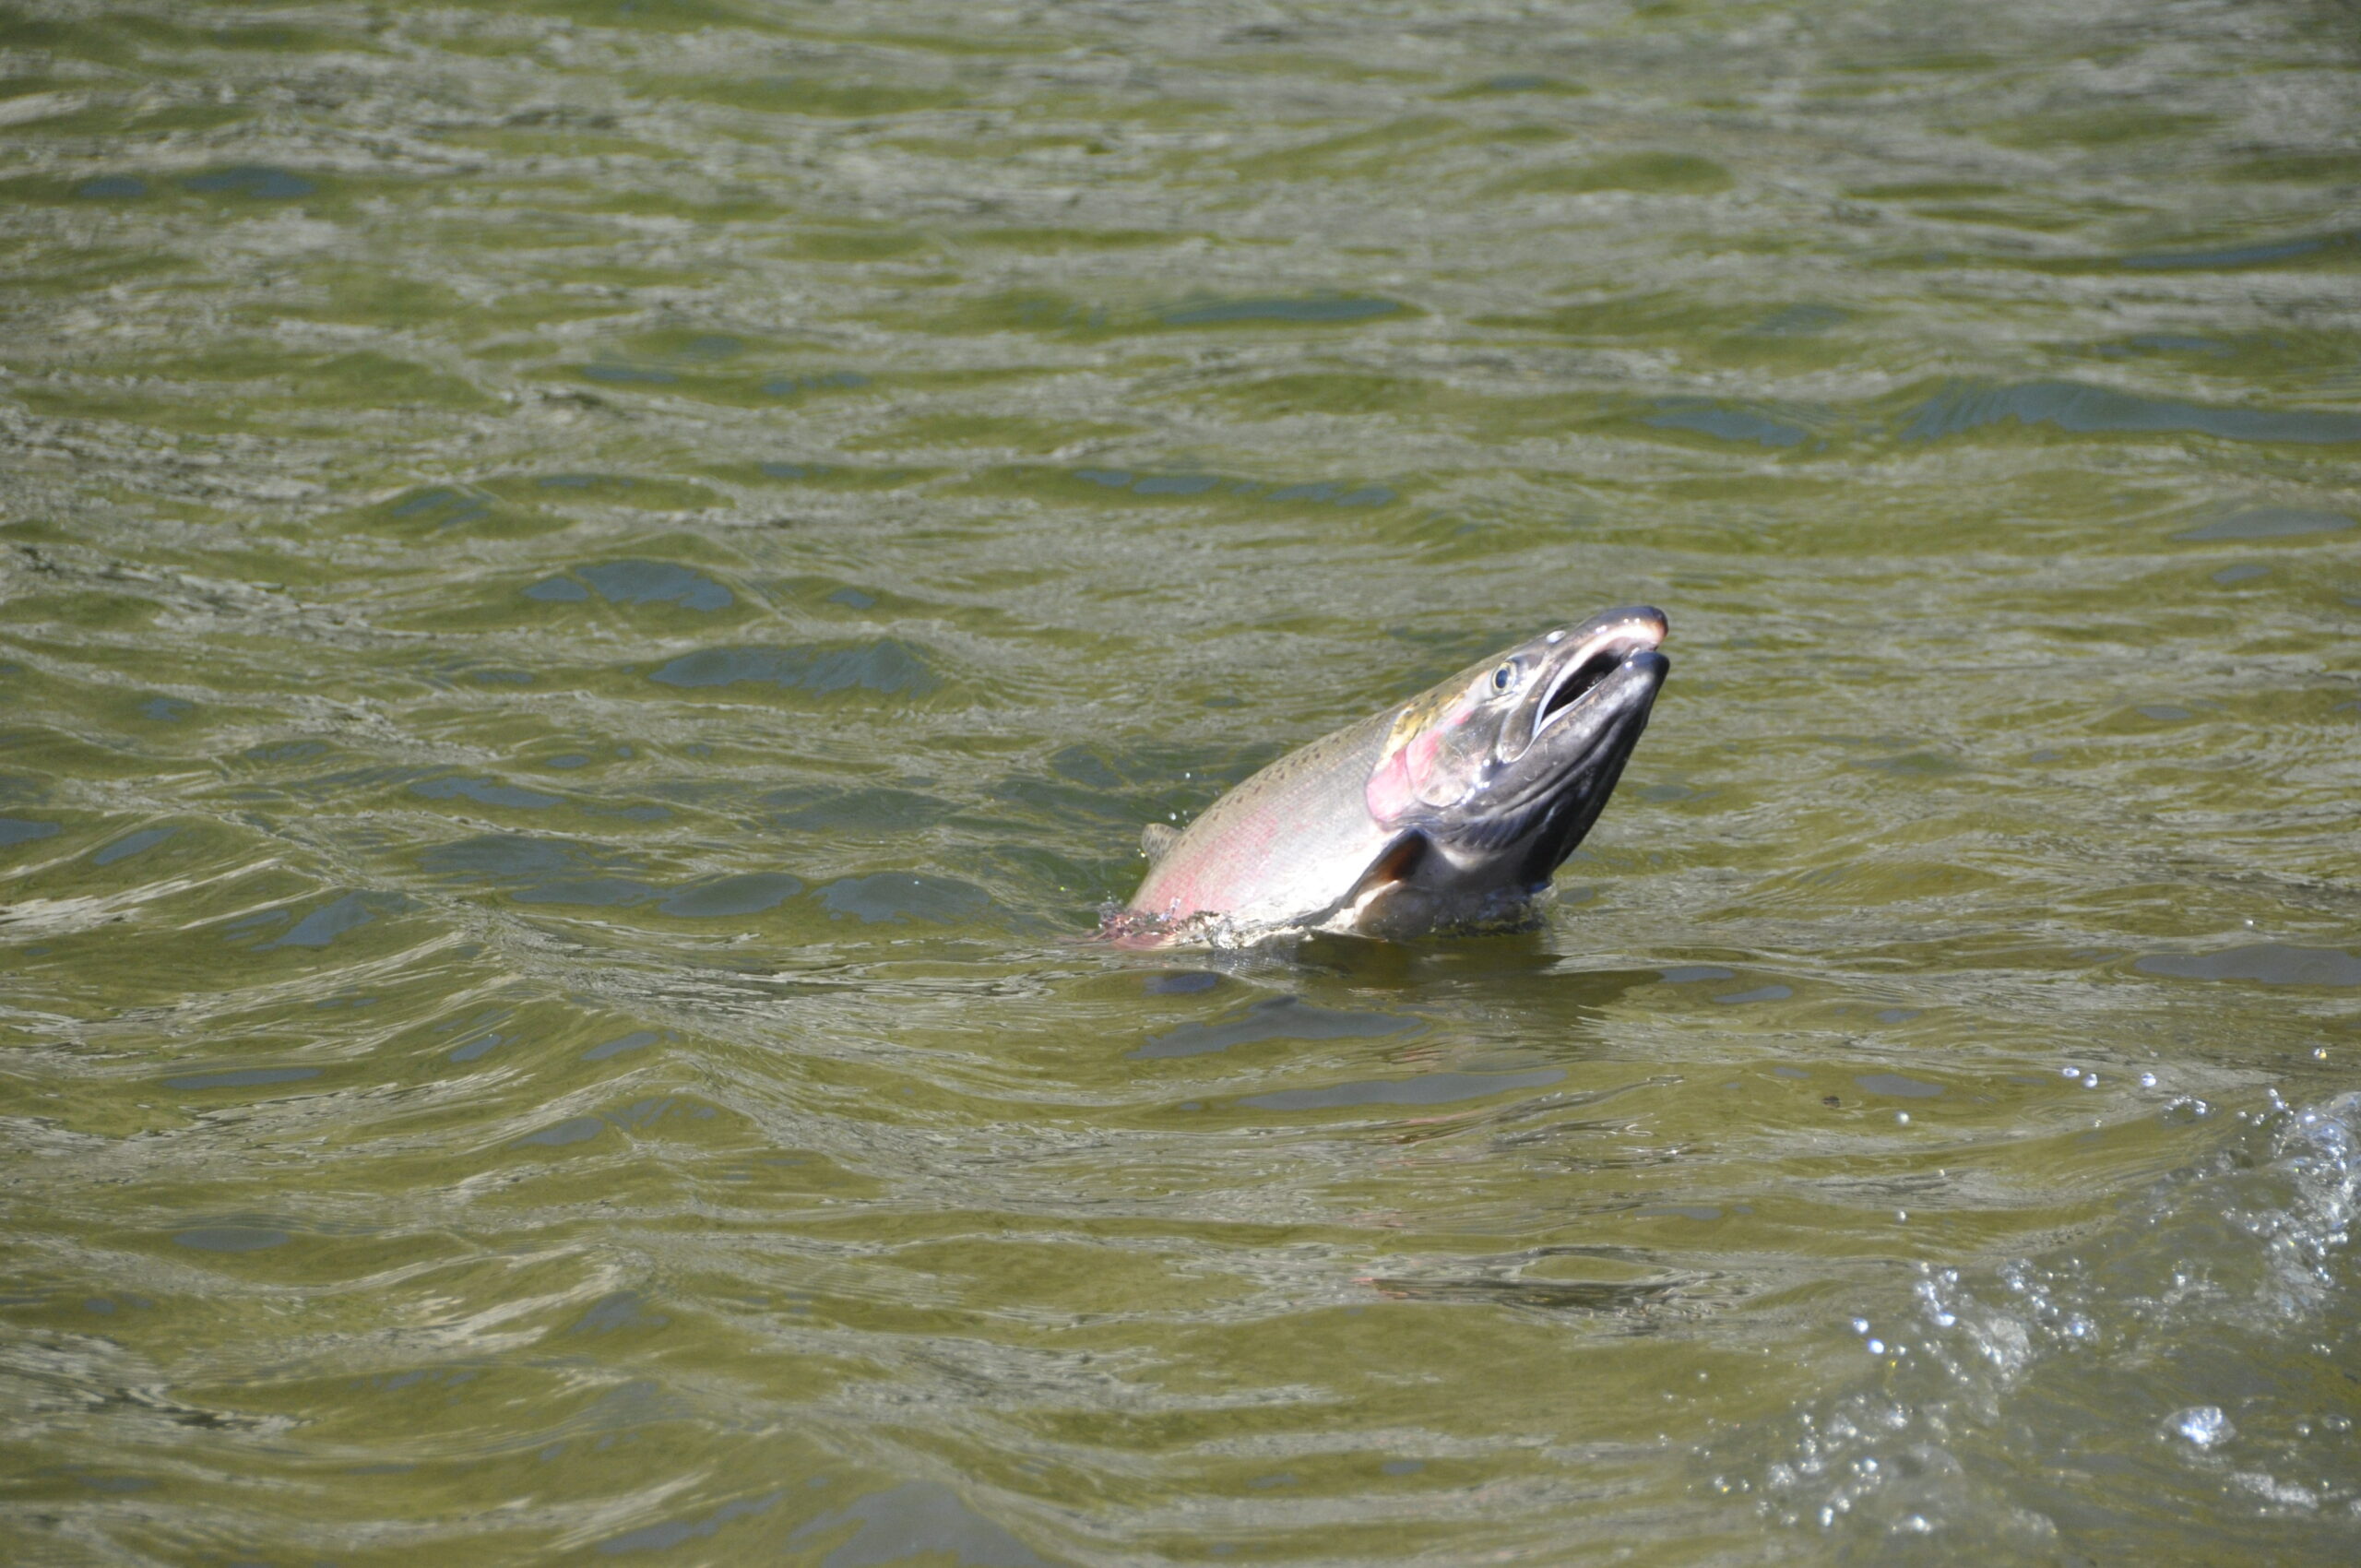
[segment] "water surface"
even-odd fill
[[[53,0],[0,13],[0,1536],[11,1562],[948,1563],[2350,1561],[2361,1514],[2356,742],[2361,742],[2361,253],[2353,13],[2337,3],[1914,6],[803,5],[742,0],[206,6]],[[1080,941],[1139,878],[1139,825],[1188,817],[1262,762],[1547,625],[1632,600],[1669,611],[1675,671],[1633,766],[1539,932],[1455,943],[1142,956]]]

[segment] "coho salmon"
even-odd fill
[[[1151,824],[1142,842],[1154,865],[1124,911],[1109,920],[1109,935],[1128,945],[1257,939],[1301,931],[1404,940],[1437,931],[1518,923],[1600,814],[1644,728],[1670,663],[1659,650],[1667,624],[1660,610],[1631,606],[1548,632],[1453,676],[1422,695],[1342,729],[1274,762],[1222,796],[1184,830]]]

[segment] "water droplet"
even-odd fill
[[[2095,1088],[2099,1081],[2098,1076],[2094,1072],[2086,1075],[2081,1079],[2082,1087],[2087,1088]]]
[[[2152,1072],[2143,1072],[2140,1077],[2141,1087],[2153,1088],[2158,1082],[2156,1075]]]
[[[1876,1355],[1883,1354],[1886,1348],[1882,1340],[1873,1337],[1867,1341],[1866,1348],[1871,1354]]]

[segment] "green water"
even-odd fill
[[[0,1551],[16,1563],[2347,1563],[2361,1535],[2361,18],[2348,4],[991,5],[629,0],[398,6],[53,2],[0,13]],[[1669,612],[1673,674],[1623,786],[1537,933],[1402,947],[1137,956],[1084,940],[1139,878],[1138,826],[1193,813],[1263,761],[1549,624],[1635,600]]]

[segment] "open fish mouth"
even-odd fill
[[[1524,751],[1531,751],[1555,727],[1589,706],[1604,703],[1643,683],[1654,689],[1668,665],[1657,650],[1668,632],[1665,616],[1652,608],[1637,607],[1596,619],[1586,629],[1589,635],[1567,656],[1543,687]]]

